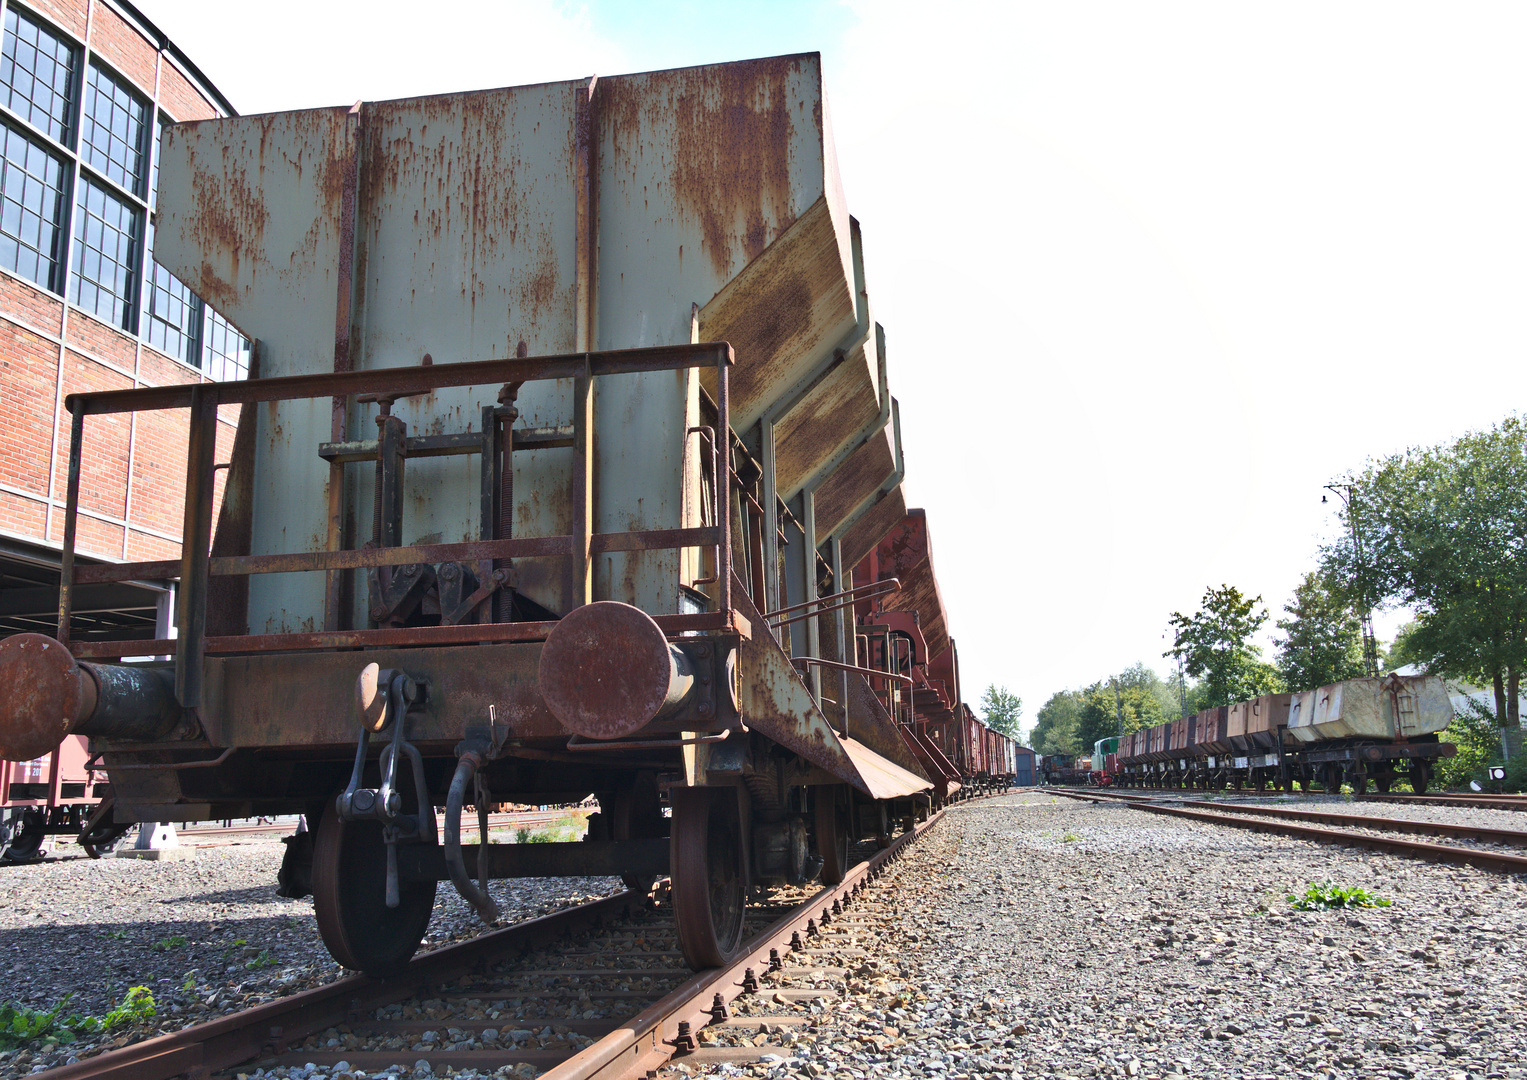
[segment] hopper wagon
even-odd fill
[[[1382,793],[1403,778],[1417,794],[1427,791],[1438,759],[1455,756],[1457,747],[1438,738],[1454,717],[1445,684],[1434,676],[1390,674],[1384,677],[1354,679],[1295,694],[1271,694],[1209,710],[1124,736],[1108,782],[1137,787],[1279,790],[1323,788],[1335,794],[1345,782],[1360,794],[1372,783]]]
[[[280,879],[287,895],[312,894],[324,943],[344,966],[379,975],[401,968],[424,938],[438,883],[449,880],[486,922],[497,917],[490,879],[616,874],[637,888],[669,874],[680,948],[694,968],[725,964],[739,949],[750,886],[842,878],[851,839],[880,835],[963,780],[916,737],[918,696],[939,683],[938,714],[961,719],[951,643],[943,630],[908,648],[900,621],[859,610],[896,591],[914,626],[943,626],[922,584],[869,570],[884,537],[907,519],[898,415],[888,384],[886,335],[871,312],[864,243],[839,181],[819,56],[810,55],[180,124],[167,128],[159,161],[155,256],[257,343],[250,380],[74,394],[57,634],[19,634],[0,642],[0,758],[29,761],[80,735],[111,788],[97,815],[108,826],[304,812],[313,828],[289,844]],[[145,410],[177,410],[186,420],[184,545],[178,561],[75,565],[81,465],[94,425]],[[83,583],[176,578],[175,638],[117,644],[71,637],[71,592]],[[581,843],[462,844],[461,816],[501,802],[573,802],[593,793],[602,808]],[[238,420],[236,438],[217,440],[218,414]]]

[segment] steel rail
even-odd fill
[[[1460,824],[1348,814],[1333,811],[1311,810],[1243,804],[1222,804],[1185,799],[1182,805],[1194,808],[1274,817],[1286,820],[1318,822],[1361,828],[1473,840],[1527,847],[1527,831],[1486,828]]]
[[[887,863],[897,858],[944,817],[942,809],[909,832],[903,833],[886,849],[848,871],[841,884],[826,887],[794,911],[774,923],[746,945],[745,950],[730,966],[700,973],[587,1048],[543,1074],[540,1080],[629,1080],[645,1076],[679,1055],[673,1047],[683,1023],[695,1032],[708,1023],[716,995],[729,1004],[741,994],[746,969],[767,969],[771,947],[787,954],[796,933],[806,938],[815,919],[827,921],[834,901],[845,904],[879,874]]]
[[[205,1076],[256,1058],[275,1055],[332,1026],[348,1023],[376,1008],[408,999],[475,970],[496,957],[554,943],[572,931],[619,917],[640,905],[642,898],[628,891],[498,930],[415,957],[401,974],[382,980],[355,974],[306,991],[49,1070],[31,1074],[39,1080],[165,1080],[185,1074]]]
[[[1383,802],[1420,805],[1455,806],[1519,811],[1527,809],[1527,795],[1504,795],[1461,793],[1411,795],[1403,794],[1368,794],[1355,796],[1356,801],[1371,802]]]
[[[1297,837],[1318,842],[1360,847],[1383,852],[1460,865],[1509,874],[1527,874],[1527,857],[1508,853],[1364,834],[1348,830],[1330,829],[1287,821],[1199,810],[1087,793],[1052,790],[1052,793],[1097,804],[1113,803],[1148,812],[1186,818],[1203,822]]]

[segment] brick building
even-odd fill
[[[55,634],[70,421],[62,401],[71,392],[246,377],[250,343],[215,311],[152,260],[155,171],[160,134],[165,124],[232,114],[234,110],[186,56],[131,5],[120,0],[0,0],[4,23],[0,73],[0,635],[25,629]],[[77,544],[79,562],[178,559],[188,419],[182,410],[96,418],[87,428]],[[169,637],[169,582],[135,582],[77,588],[71,637],[81,640]],[[219,450],[231,447],[236,414],[220,424]]]

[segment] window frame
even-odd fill
[[[0,99],[0,124],[33,143],[62,165],[61,214],[55,225],[53,264],[48,281],[38,281],[18,271],[0,270],[43,291],[77,311],[133,337],[143,346],[211,379],[213,368],[234,368],[236,378],[248,378],[247,368],[221,355],[209,356],[206,325],[214,315],[239,336],[245,356],[252,356],[254,341],[172,273],[191,296],[194,360],[168,353],[150,341],[152,292],[156,264],[149,244],[150,220],[154,207],[160,133],[163,125],[175,122],[151,94],[85,42],[28,4],[0,0],[0,10],[39,27],[73,50],[69,110],[62,141]],[[132,296],[121,298],[126,318],[115,322],[73,299],[77,274],[76,233],[86,209],[79,203],[88,183],[126,206],[136,220],[130,238],[133,262],[127,266],[127,286]],[[92,68],[143,105],[145,117],[139,134],[141,173],[138,184],[143,192],[124,186],[87,161],[84,135],[86,95]]]

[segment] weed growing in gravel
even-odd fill
[[[120,930],[103,931],[100,936],[116,940],[125,940],[128,936],[127,932]]]
[[[1290,895],[1286,898],[1299,911],[1322,911],[1341,908],[1390,906],[1393,901],[1369,893],[1360,886],[1347,887],[1336,885],[1332,880],[1328,879],[1321,883],[1308,885],[1302,898]]]
[[[83,1037],[152,1019],[156,1013],[152,996],[147,987],[138,986],[130,989],[119,1005],[102,1018],[72,1014],[63,1016],[63,1010],[73,996],[72,990],[50,1010],[44,1011],[13,1003],[0,1007],[0,1050],[15,1050],[35,1041],[47,1044],[69,1044]]]
[[[177,935],[165,938],[152,944],[151,950],[161,952],[184,947],[189,943],[186,937]]]
[[[277,965],[278,961],[270,956],[268,949],[262,949],[255,958],[245,963],[244,968],[252,971]]]
[[[1063,843],[1070,843],[1079,841],[1083,838],[1077,833],[1068,829],[1063,834],[1061,838]]]

